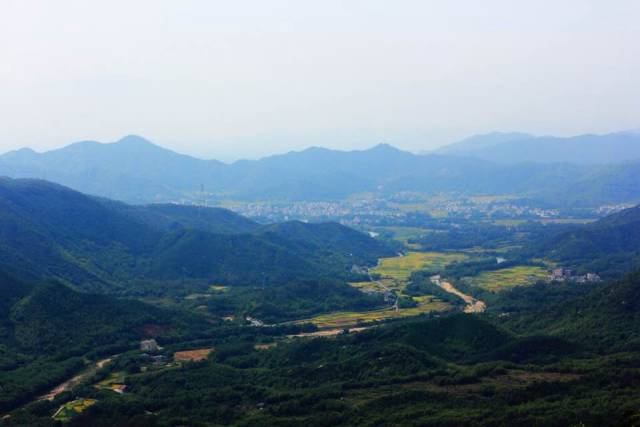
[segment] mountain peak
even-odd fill
[[[378,153],[386,153],[390,154],[395,153],[400,153],[403,151],[387,143],[380,143],[376,145],[365,151],[373,152]]]
[[[12,161],[16,161],[30,159],[31,159],[38,154],[31,148],[26,147],[22,148],[16,150],[10,151],[2,155],[1,157],[6,160]]]
[[[130,134],[132,135],[127,135],[120,139],[121,140],[116,141],[117,144],[132,145],[139,145],[137,146],[146,145],[156,145],[154,144],[148,140],[138,135]]]

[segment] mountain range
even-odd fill
[[[257,160],[242,160],[229,164],[182,155],[160,147],[138,136],[128,136],[114,143],[105,144],[91,141],[79,142],[60,149],[38,153],[26,148],[0,155],[0,175],[16,178],[38,178],[56,182],[85,193],[135,203],[186,201],[190,203],[206,199],[269,200],[299,201],[337,200],[362,192],[392,193],[406,191],[427,193],[454,192],[469,194],[513,194],[549,202],[582,205],[640,201],[640,161],[630,161],[619,164],[588,165],[568,163],[572,159],[563,154],[581,155],[590,151],[576,142],[582,140],[599,149],[616,140],[609,150],[616,155],[610,159],[633,160],[637,139],[635,134],[578,138],[558,151],[557,163],[532,162],[533,158],[521,159],[522,163],[502,163],[499,158],[484,159],[482,153],[497,147],[521,147],[515,151],[538,155],[542,150],[524,146],[539,140],[522,134],[499,135],[468,141],[452,153],[416,155],[383,143],[367,150],[345,152],[316,147]],[[515,136],[517,141],[503,142]]]
[[[570,137],[538,136],[522,133],[503,133],[499,132],[473,136],[435,151],[440,154],[466,156],[507,164],[512,164],[526,162],[551,163],[569,163],[585,165],[593,165],[617,163],[621,163],[640,159],[640,131],[626,131],[599,135],[589,134]]]

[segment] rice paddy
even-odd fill
[[[396,318],[408,317],[433,312],[441,312],[450,309],[450,305],[432,296],[413,297],[418,304],[416,307],[396,309],[392,307],[383,309],[365,312],[338,312],[321,315],[308,319],[295,322],[296,323],[312,323],[321,328],[344,328],[356,325]]]
[[[543,281],[547,279],[548,273],[546,269],[538,266],[518,266],[492,271],[487,271],[473,277],[467,277],[463,278],[464,283],[484,289],[490,292],[498,292],[518,286],[524,286],[533,284],[539,281]]]
[[[378,266],[371,270],[372,273],[381,275],[383,277],[406,281],[412,272],[416,271],[425,270],[435,272],[440,270],[449,264],[467,259],[468,255],[457,253],[431,252],[408,252],[406,255],[389,258],[383,258],[379,260]]]

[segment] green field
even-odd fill
[[[544,218],[540,219],[535,219],[531,221],[538,222],[544,224],[587,224],[595,221],[595,219],[577,218]],[[503,219],[491,221],[493,224],[497,225],[510,226],[508,227],[522,225],[532,220],[525,219]]]
[[[55,421],[66,422],[70,421],[72,417],[82,412],[87,408],[95,404],[98,401],[94,399],[78,399],[67,403],[61,406],[52,417]]]
[[[395,318],[409,317],[431,312],[438,312],[445,311],[451,308],[449,304],[439,300],[432,296],[421,296],[413,298],[419,305],[415,307],[396,310],[392,308],[388,308],[366,312],[338,312],[321,315],[308,319],[295,322],[296,323],[312,323],[321,328],[342,328],[354,326],[359,324]]]
[[[386,226],[384,227],[376,227],[374,231],[381,233],[388,233],[392,235],[393,239],[398,241],[405,242],[409,239],[414,238],[418,238],[433,231],[425,228],[412,227],[390,226]]]
[[[97,388],[103,390],[111,390],[113,391],[122,390],[125,382],[125,372],[118,372],[112,373],[105,379],[101,381],[93,386]]]
[[[493,271],[483,272],[476,276],[462,278],[463,282],[472,286],[476,286],[491,292],[497,292],[514,287],[534,284],[538,281],[547,279],[548,274],[546,269],[536,266],[517,266]]]
[[[349,285],[362,291],[369,292],[383,292],[387,290],[399,290],[402,286],[397,280],[385,278],[375,281],[355,282],[348,283]]]
[[[430,252],[410,252],[405,255],[380,259],[377,267],[371,270],[371,274],[377,274],[382,277],[378,280],[367,282],[351,282],[351,286],[366,292],[381,292],[390,291],[398,297],[407,297],[404,291],[411,273],[422,270],[439,270],[454,262],[465,260],[469,256],[458,253]],[[395,309],[391,307],[367,312],[339,312],[322,315],[298,322],[298,323],[311,322],[322,328],[337,328],[356,325],[357,324],[394,318],[414,316],[425,313],[443,311],[450,309],[451,305],[430,295],[410,297],[419,304],[415,307]]]
[[[383,258],[379,260],[378,266],[371,270],[372,273],[398,280],[406,281],[412,272],[423,270],[437,271],[449,264],[467,259],[467,255],[456,253],[430,252],[410,252],[403,256],[388,258]]]

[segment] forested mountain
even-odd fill
[[[255,351],[250,340],[232,346],[221,344],[209,360],[162,372],[129,376],[126,398],[102,393],[102,403],[90,408],[74,419],[72,425],[125,426],[135,416],[137,425],[149,426],[200,422],[239,426],[254,425],[324,425],[349,426],[372,425],[483,425],[628,425],[635,417],[638,396],[633,391],[639,377],[632,365],[638,360],[633,355],[611,356],[609,364],[621,363],[607,370],[607,361],[591,357],[583,352],[581,345],[561,338],[540,336],[519,337],[475,316],[458,315],[445,318],[405,322],[329,339],[279,341],[275,347],[265,351]]]
[[[296,223],[267,226],[260,226],[229,211],[196,207],[160,206],[128,206],[121,203],[87,196],[64,187],[43,181],[2,179],[0,185],[0,264],[23,276],[43,278],[53,277],[84,290],[125,293],[132,292],[144,284],[146,293],[156,286],[174,286],[187,291],[186,282],[251,285],[262,284],[266,276],[271,284],[285,283],[295,278],[347,277],[353,264],[374,264],[379,256],[391,253],[383,244],[362,233],[337,224],[310,224]]]
[[[538,333],[564,337],[581,343],[585,346],[604,353],[619,351],[640,351],[640,270],[631,273],[614,282],[601,286],[578,298],[541,306],[538,310],[521,317],[516,317],[509,323],[519,331],[534,331]]]
[[[200,230],[218,234],[237,234],[257,231],[261,226],[254,221],[226,209],[189,205],[167,204],[131,205],[102,198],[103,203],[114,210],[130,216],[134,219],[159,230],[169,231],[183,228]]]
[[[222,163],[215,161],[206,161],[183,155],[162,148],[136,136],[128,136],[112,144],[103,144],[93,141],[78,142],[63,148],[42,153],[37,153],[29,149],[24,149],[8,153],[2,156],[0,161],[2,165],[0,174],[18,178],[39,178],[67,185],[80,191],[120,200],[154,202],[160,195],[160,201],[177,196],[182,190],[198,191],[201,184],[210,182],[216,171],[223,167]]]
[[[577,268],[581,272],[596,271],[609,277],[616,277],[625,272],[640,268],[640,206],[636,206],[605,217],[597,221],[545,239],[532,245],[528,252],[555,260],[565,266]]]
[[[121,300],[106,296],[78,293],[59,283],[51,282],[24,282],[0,270],[0,385],[0,411],[7,409],[25,400],[46,392],[84,366],[83,357],[97,358],[115,354],[134,347],[140,339],[161,334],[166,339],[182,334],[189,330],[205,326],[204,322],[191,315],[159,308],[131,300]]]
[[[582,135],[570,137],[536,136],[518,133],[495,133],[475,136],[439,149],[438,153],[467,156],[497,162],[511,164],[526,162],[559,163],[569,163],[589,165],[635,161],[640,160],[640,132],[619,132],[601,135]]]
[[[252,161],[243,160],[230,164],[202,160],[178,154],[157,146],[139,137],[129,136],[115,143],[80,142],[67,147],[39,154],[25,149],[0,155],[0,174],[14,177],[44,178],[86,193],[134,203],[166,202],[185,199],[198,201],[204,196],[201,190],[212,197],[248,200],[317,200],[340,199],[356,193],[413,191],[431,193],[454,191],[469,194],[516,194],[558,203],[595,204],[608,202],[637,201],[640,196],[636,178],[640,175],[640,162],[609,166],[577,165],[568,163],[590,163],[585,161],[573,162],[559,150],[557,158],[548,160],[564,163],[542,164],[532,163],[536,158],[521,158],[518,163],[503,164],[481,158],[464,157],[459,150],[452,150],[457,155],[441,154],[415,155],[382,143],[368,150],[346,152],[315,147]],[[589,137],[585,142],[566,144],[567,150],[577,156],[590,152],[587,146],[607,147],[616,156],[612,157],[599,152],[593,155],[600,163],[633,159],[639,140],[632,134],[619,137]],[[462,146],[487,145],[493,138],[502,141],[508,136],[500,135],[468,141]],[[498,145],[518,147],[530,141],[525,135],[516,134],[517,142]],[[528,150],[518,148],[517,152],[545,153],[544,148]],[[472,152],[482,153],[484,148]]]

